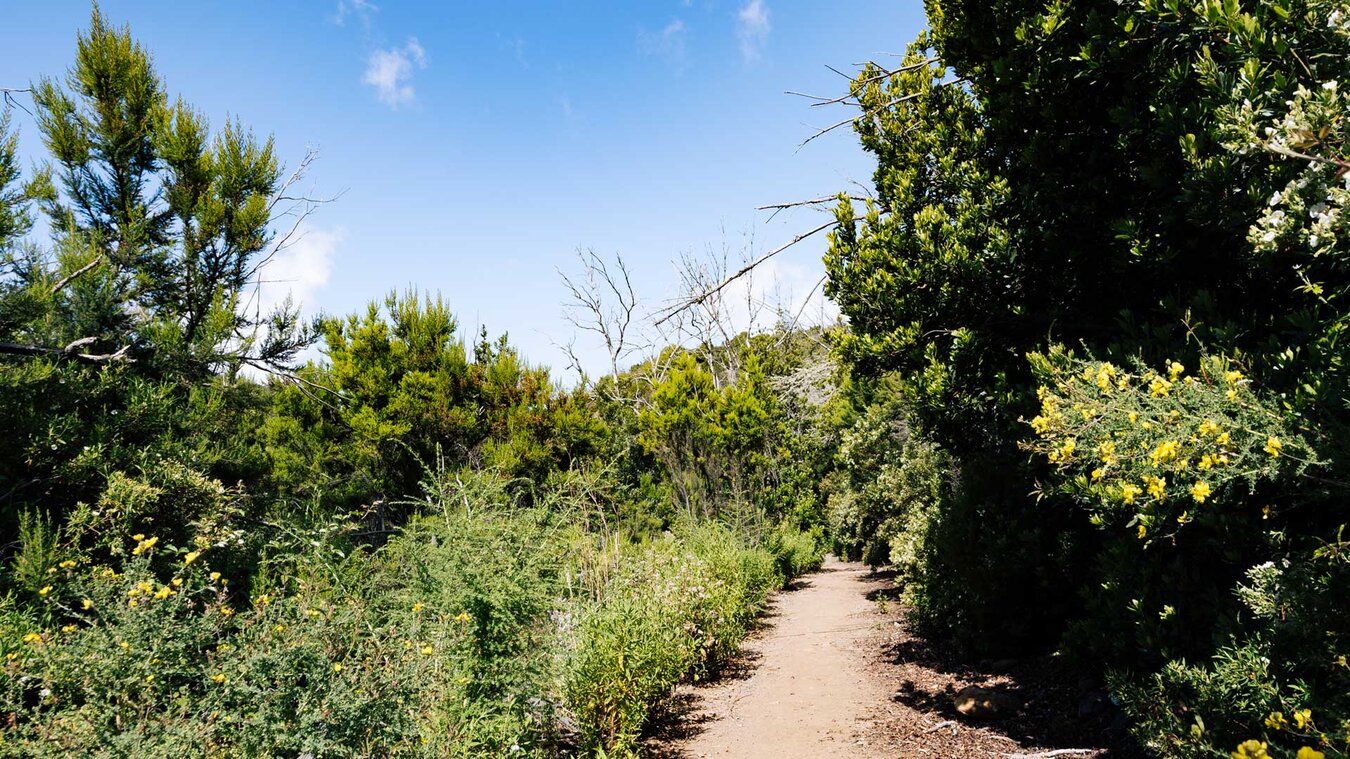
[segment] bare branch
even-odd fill
[[[99,251],[91,261],[81,267],[60,280],[51,287],[50,292],[53,296],[61,291],[75,279],[96,267],[103,259],[103,254]]]
[[[10,343],[0,343],[0,355],[31,356],[46,356],[67,359],[83,363],[95,364],[110,363],[135,363],[135,359],[128,357],[131,346],[127,345],[112,353],[106,354],[90,354],[77,352],[79,348],[94,342],[96,338],[88,337],[74,341],[64,348],[60,348]]]
[[[720,292],[734,281],[744,276],[766,261],[802,241],[818,233],[834,227],[839,224],[838,220],[832,220],[807,232],[799,234],[787,243],[763,255],[747,264],[712,288],[666,310],[665,314],[654,323],[659,326],[676,314],[703,303]],[[851,221],[856,222],[866,217],[856,217]]]
[[[564,304],[565,318],[577,329],[596,333],[602,338],[610,360],[611,376],[617,381],[620,372],[618,363],[636,350],[629,334],[639,302],[631,281],[631,273],[621,256],[615,255],[615,266],[613,270],[590,248],[583,253],[579,248],[577,255],[582,267],[582,279],[575,280],[560,270],[558,272],[572,300]]]

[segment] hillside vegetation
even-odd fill
[[[930,26],[900,60],[864,66],[850,86],[857,136],[878,165],[867,197],[838,196],[824,285],[848,323],[738,333],[721,325],[620,368],[570,389],[487,330],[467,341],[449,305],[422,288],[382,295],[359,313],[304,320],[290,302],[264,313],[255,302],[258,274],[314,205],[291,190],[310,158],[287,170],[270,143],[230,120],[217,125],[166,91],[148,51],[95,12],[66,77],[35,83],[32,114],[49,161],[22,173],[11,112],[0,125],[0,529],[0,726],[0,756],[635,756],[651,712],[676,685],[716,675],[776,588],[820,565],[824,551],[896,570],[911,623],[930,639],[979,657],[1055,656],[1109,690],[1142,748],[1158,756],[1317,759],[1350,751],[1350,519],[1347,232],[1350,5],[1344,1],[926,2]]]

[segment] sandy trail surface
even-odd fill
[[[821,759],[829,757],[912,759],[979,757],[987,759],[1086,759],[1139,758],[1099,683],[1083,681],[1052,656],[1019,660],[973,660],[914,634],[906,623],[892,575],[830,558],[820,570],[775,596],[761,626],[744,644],[741,655],[713,682],[680,687],[668,702],[645,746],[645,755],[661,759],[708,759],[721,756],[751,759]],[[991,721],[972,720],[956,712],[953,701],[958,691],[970,684],[1005,692],[1019,705],[1014,711]]]
[[[777,594],[765,620],[766,627],[746,642],[741,673],[734,671],[712,687],[683,689],[673,700],[685,707],[677,737],[661,742],[657,755],[688,758],[719,757],[781,759],[842,756],[865,758],[884,755],[868,749],[867,738],[871,726],[864,717],[878,704],[889,700],[886,687],[868,672],[867,645],[878,623],[876,607],[866,596],[876,584],[867,582],[867,568],[830,559],[820,571],[798,581],[790,590]]]

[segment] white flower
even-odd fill
[[[1279,203],[1282,198],[1281,192],[1277,191],[1271,196],[1269,201],[1269,205],[1273,207]]]
[[[1322,89],[1330,91],[1336,90],[1337,86],[1337,80],[1331,80],[1322,84]]]

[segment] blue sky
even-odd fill
[[[779,0],[671,0],[660,2],[404,2],[373,0],[162,2],[103,0],[100,6],[112,23],[126,24],[151,51],[167,87],[220,123],[228,114],[275,138],[280,155],[293,165],[313,145],[321,155],[305,182],[317,195],[345,194],[308,221],[307,235],[274,270],[311,312],[347,313],[393,289],[413,285],[445,295],[466,331],[508,332],[527,358],[562,373],[571,326],[562,318],[565,295],[557,270],[575,271],[578,247],[627,259],[645,309],[660,309],[679,289],[674,260],[685,253],[767,251],[824,221],[810,210],[770,216],[755,206],[829,194],[869,180],[872,165],[848,130],[840,129],[798,150],[803,139],[847,113],[817,109],[785,90],[841,95],[847,82],[825,66],[847,71],[860,61],[900,51],[924,23],[920,3],[814,2]],[[3,15],[10,33],[0,51],[0,86],[22,86],[44,75],[61,75],[72,62],[76,31],[87,25],[89,6],[82,2],[7,2]],[[823,238],[786,252],[754,285],[759,295],[778,292],[797,306],[822,273]],[[605,366],[600,347],[581,335],[576,348],[592,372]],[[23,145],[36,156],[37,138],[30,117],[17,113]]]

